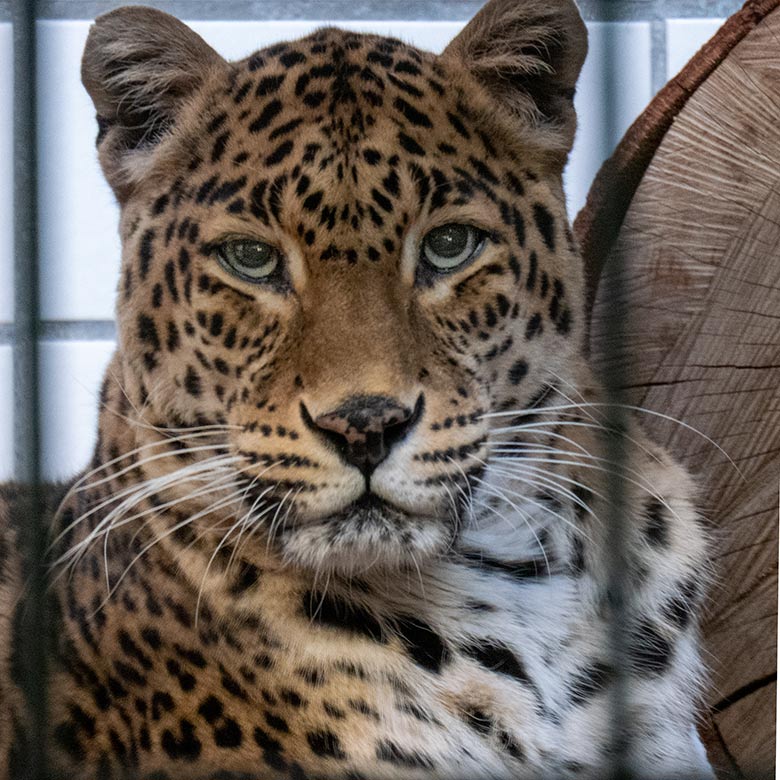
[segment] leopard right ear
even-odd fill
[[[459,63],[505,108],[524,125],[533,129],[542,143],[565,160],[573,141],[576,123],[573,101],[576,83],[587,52],[587,31],[574,0],[489,0],[444,51],[443,56]]]
[[[95,106],[99,130],[97,140],[101,164],[107,179],[120,201],[124,200],[132,180],[132,167],[151,153],[173,124],[183,106],[215,69],[227,67],[224,59],[190,28],[169,14],[147,7],[129,6],[117,9],[98,17],[89,32],[82,60],[81,73],[82,81]]]

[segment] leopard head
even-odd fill
[[[439,57],[393,39],[327,28],[228,63],[190,29],[169,15],[147,8],[122,8],[100,17],[89,32],[81,75],[97,111],[99,160],[121,206],[123,261],[117,304],[120,378],[137,414],[140,440],[161,428],[211,430],[218,438],[218,450],[179,452],[193,475],[204,461],[229,474],[233,500],[199,516],[200,527],[241,515],[263,545],[296,566],[345,571],[406,566],[447,549],[470,518],[468,496],[492,478],[485,466],[504,412],[533,405],[557,377],[568,378],[583,359],[582,267],[568,227],[561,178],[575,130],[573,94],[586,49],[586,31],[572,0],[491,0]],[[159,476],[173,467],[163,458],[143,467]]]

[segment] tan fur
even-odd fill
[[[13,621],[21,590],[20,556],[14,553],[17,541],[10,520],[10,503],[7,497],[0,491],[0,636],[5,640],[12,635]],[[18,718],[24,718],[24,709],[20,692],[12,682],[11,668],[13,647],[9,641],[1,641],[0,646],[0,698],[4,711],[4,717],[0,718],[0,757],[7,757],[12,749],[14,738],[14,723],[11,713]],[[1,768],[0,777],[4,777]]]
[[[576,119],[572,103],[576,82],[587,52],[587,31],[574,3],[569,0],[518,2],[505,0],[487,4],[474,18],[464,31],[445,49],[445,55],[462,64],[507,108],[534,126],[550,145],[559,147],[564,162],[572,144],[576,127]],[[543,97],[546,110],[541,109],[537,101]]]

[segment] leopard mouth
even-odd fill
[[[374,525],[381,526],[389,524],[395,524],[399,527],[409,520],[409,514],[403,511],[384,499],[367,490],[363,495],[343,510],[329,517],[324,521],[340,524],[350,524],[358,528]]]
[[[458,525],[457,518],[447,515],[423,515],[406,512],[369,491],[338,512],[300,524],[290,523],[280,530],[275,543],[286,559],[304,567],[320,571],[330,569],[344,574],[363,573],[371,569],[399,569],[418,565],[420,560],[439,555],[452,544]]]

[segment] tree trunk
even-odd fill
[[[627,313],[622,343],[630,402],[681,420],[684,425],[653,415],[642,415],[648,430],[699,478],[702,510],[713,525],[713,583],[704,624],[705,660],[712,674],[705,701],[709,712],[701,728],[708,750],[722,777],[774,777],[777,628],[778,492],[780,477],[780,0],[756,0],[747,3],[654,100],[601,171],[574,228],[584,253],[592,300],[591,348],[596,365],[608,370],[615,302],[605,295],[617,273]]]

